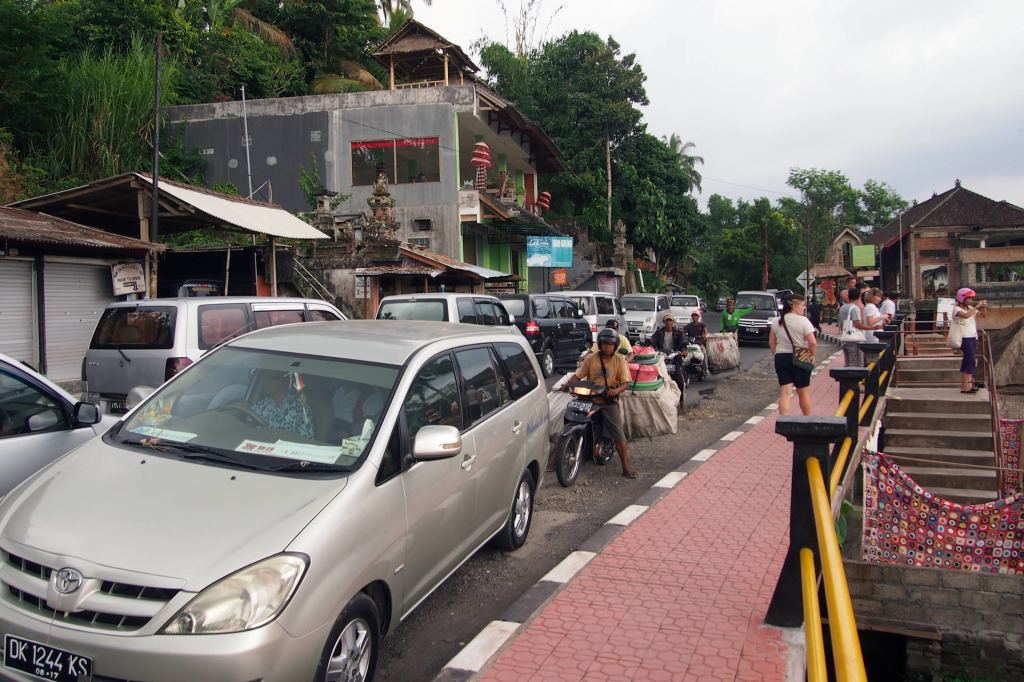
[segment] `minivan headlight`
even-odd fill
[[[239,632],[261,627],[278,616],[293,595],[307,567],[307,557],[295,554],[280,554],[256,563],[224,578],[201,591],[164,626],[162,634],[206,634]]]
[[[644,331],[653,331],[655,319],[654,317],[648,317],[644,322]]]

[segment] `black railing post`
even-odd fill
[[[852,438],[855,444],[858,438],[859,414],[861,399],[860,383],[870,374],[865,367],[843,367],[829,370],[830,376],[839,383],[839,399],[841,404],[848,390],[852,389],[854,396],[850,406],[842,417],[846,420],[846,435]]]
[[[819,460],[825,482],[830,478],[829,445],[845,436],[847,427],[845,419],[840,417],[800,416],[777,417],[775,431],[793,443],[792,477],[791,484],[789,546],[779,578],[765,618],[767,624],[782,627],[799,627],[804,621],[802,601],[799,553],[801,548],[811,548],[817,560],[818,548],[806,466],[806,462],[811,456]]]
[[[881,358],[880,369],[888,372],[884,384],[879,386],[880,394],[883,394],[891,381],[895,368],[896,346],[898,334],[887,329],[875,332],[876,339],[880,342],[886,344],[888,352]]]

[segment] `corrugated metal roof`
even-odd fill
[[[10,241],[37,244],[47,244],[88,248],[139,251],[163,251],[166,247],[161,244],[156,244],[103,231],[42,213],[9,207],[0,207],[0,236]]]

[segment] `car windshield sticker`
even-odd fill
[[[233,449],[236,451],[326,464],[335,464],[342,453],[342,448],[335,446],[320,446],[309,444],[279,440],[273,443],[254,441],[246,439]]]
[[[150,437],[177,442],[188,442],[195,438],[197,434],[154,427],[143,425],[139,425],[128,430],[131,432]]]

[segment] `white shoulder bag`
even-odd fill
[[[950,348],[955,350],[960,348],[962,344],[963,324],[959,316],[954,316],[950,322],[946,341],[946,345]]]
[[[866,337],[863,331],[854,326],[853,320],[848,318],[848,319],[844,321],[840,342],[842,343],[851,342],[862,342],[866,341]]]

